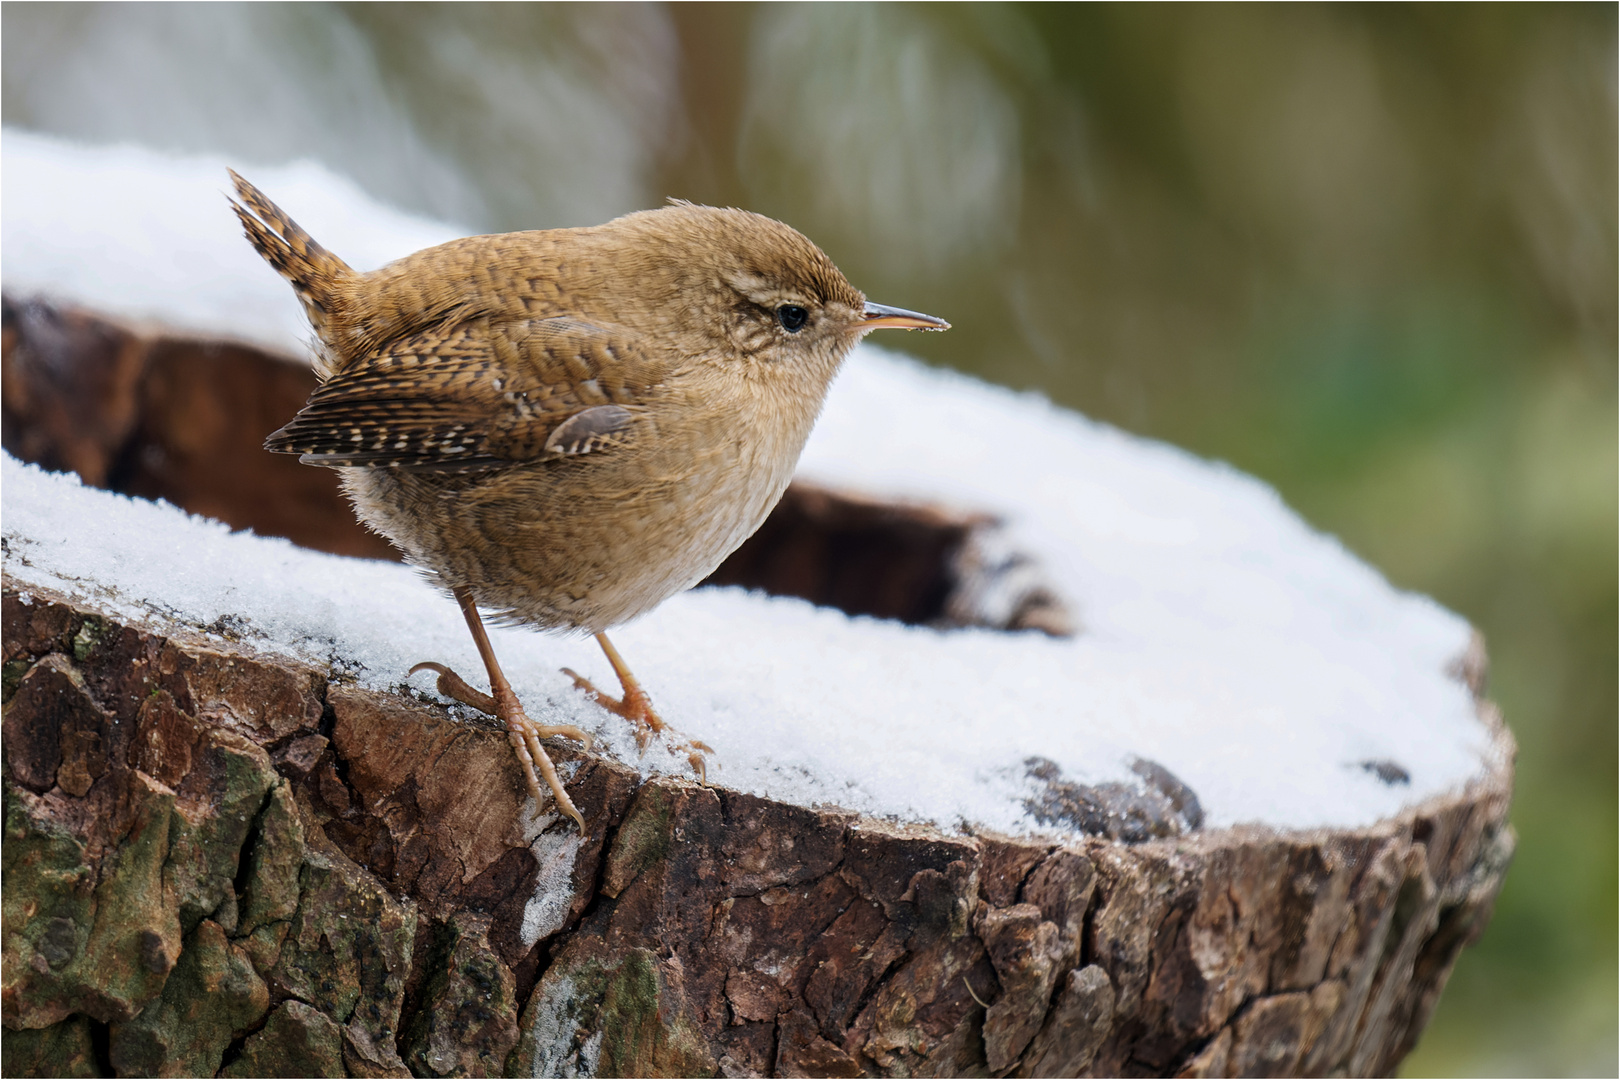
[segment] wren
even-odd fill
[[[486,696],[440,663],[417,664],[438,674],[438,691],[504,723],[537,807],[543,807],[542,775],[560,812],[585,827],[540,740],[554,735],[589,741],[579,728],[531,722],[501,671],[478,609],[500,621],[594,634],[623,687],[616,699],[564,669],[594,701],[635,723],[640,744],[667,727],[605,633],[702,580],[756,530],[782,495],[840,364],[863,334],[882,327],[946,330],[943,319],[867,302],[817,246],[788,225],[754,213],[678,202],[590,227],[472,236],[429,248],[367,273],[357,272],[316,242],[256,188],[232,171],[235,210],[254,248],[292,285],[316,334],[318,387],[295,417],[267,439],[266,447],[336,471],[360,521],[389,540],[459,603],[492,688]],[[706,745],[681,743],[701,777]]]

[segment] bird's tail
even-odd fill
[[[327,353],[316,361],[322,377],[329,375],[346,353],[348,302],[358,275],[343,261],[315,241],[268,197],[233,170],[229,171],[239,201],[232,199],[231,205],[241,222],[247,237],[262,257],[292,285]]]

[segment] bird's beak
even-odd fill
[[[880,328],[892,328],[934,330],[945,330],[950,328],[950,324],[939,318],[903,309],[866,302],[863,317],[857,328],[863,333]]]

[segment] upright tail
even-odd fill
[[[330,354],[317,361],[323,377],[340,365],[347,352],[346,301],[357,275],[345,262],[320,245],[258,189],[234,171],[228,169],[239,201],[230,200],[247,236],[260,255],[291,284],[302,303],[311,324]]]

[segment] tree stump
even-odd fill
[[[1389,1073],[1419,1036],[1460,950],[1482,931],[1511,853],[1512,739],[1482,694],[1485,655],[1477,644],[1459,668],[1490,743],[1471,778],[1370,825],[1340,829],[1206,828],[1194,794],[1159,764],[1135,762],[1136,783],[1081,786],[1039,757],[1024,763],[1045,792],[1022,805],[1052,836],[945,831],[642,773],[560,741],[551,748],[586,828],[532,810],[503,731],[370,679],[336,633],[292,654],[234,606],[188,618],[172,586],[198,569],[187,533],[140,547],[162,578],[133,598],[91,572],[40,573],[52,551],[77,551],[104,504],[40,537],[7,533],[3,621],[4,874],[0,950],[1,1071],[8,1075],[1248,1075]],[[287,356],[303,326],[294,300],[241,242],[212,161],[155,169],[121,158],[68,166],[33,139],[7,162],[49,178],[50,199],[9,203],[10,281],[46,281],[51,296],[4,299],[3,434],[7,451],[106,487],[333,552],[387,557],[388,548],[354,524],[330,474],[260,452],[263,437],[301,404],[314,377]],[[986,515],[880,502],[804,486],[715,578],[912,624],[1042,631],[1025,642],[1048,656],[1085,621]],[[997,397],[993,422],[971,422],[933,385],[937,450],[959,471],[1061,421]],[[915,393],[853,425],[855,456],[912,468],[919,453],[892,437],[920,408]],[[1160,541],[1183,526],[1122,490],[1148,475],[1138,471],[1090,504],[1122,536]],[[379,262],[428,242],[386,210],[361,200],[341,215]],[[1261,528],[1305,534],[1260,492],[1224,486]],[[1356,752],[1329,776],[1400,785],[1402,766]],[[105,240],[65,272],[54,238],[66,228]],[[156,291],[148,235],[187,256]],[[218,298],[219,311],[161,326],[192,295]],[[1452,720],[1474,732],[1465,695],[1446,684]],[[1012,473],[1000,470],[974,488],[987,506]],[[162,190],[163,220],[145,220],[141,190]],[[1105,435],[1088,444],[1112,461],[1128,440]],[[1113,562],[1090,582],[1138,584]],[[97,317],[96,299],[150,324]],[[1067,474],[1028,494],[1051,505]],[[1205,720],[1237,716],[1214,694]],[[95,553],[140,545],[126,532]]]
[[[1137,843],[950,834],[664,778],[642,783],[629,768],[558,745],[553,749],[587,829],[524,819],[524,793],[503,732],[405,698],[347,687],[340,673],[257,652],[227,631],[121,622],[87,602],[7,581],[4,594],[4,1064],[7,1075],[1253,1075],[1388,1074],[1418,1038],[1460,950],[1482,931],[1510,855],[1511,737],[1482,701],[1499,753],[1477,782],[1367,829],[1289,832],[1241,826]]]

